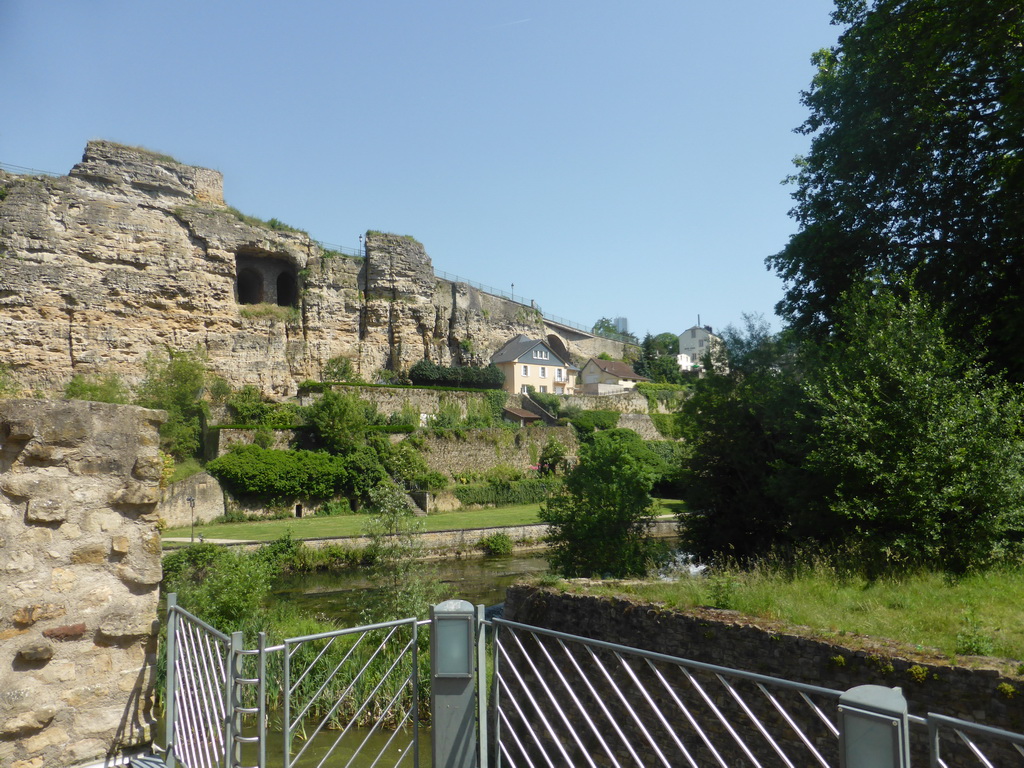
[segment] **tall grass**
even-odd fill
[[[936,651],[950,659],[968,655],[990,655],[1019,661],[1024,660],[1024,623],[1020,619],[1020,607],[1024,602],[1024,569],[1002,568],[971,574],[954,581],[939,572],[919,571],[871,580],[849,566],[820,557],[794,561],[767,558],[753,565],[722,564],[700,577],[567,587],[598,594],[623,594],[682,610],[699,607],[722,608],[804,629],[804,633],[856,645],[868,638],[885,638],[912,649]]]

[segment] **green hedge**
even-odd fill
[[[548,495],[560,489],[562,484],[558,478],[531,478],[514,481],[496,481],[481,485],[464,485],[454,487],[454,493],[463,505],[485,505],[508,506],[543,502]]]
[[[276,503],[297,498],[328,499],[340,495],[348,497],[363,497],[372,486],[384,480],[387,475],[372,449],[356,450],[342,457],[322,452],[300,450],[286,451],[266,449],[253,445],[239,447],[207,464],[206,470],[223,483],[234,495],[255,497]]]
[[[415,385],[471,387],[486,389],[500,389],[504,383],[504,373],[493,364],[483,368],[464,366],[442,366],[424,359],[411,366],[408,374],[410,381]]]

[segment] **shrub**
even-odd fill
[[[490,365],[484,368],[461,366],[450,367],[438,365],[424,358],[412,366],[409,371],[409,380],[416,385],[450,386],[487,389],[500,389],[504,384],[504,375],[495,365]]]
[[[160,426],[162,448],[179,459],[183,459],[196,456],[200,450],[201,420],[207,412],[206,404],[201,399],[205,389],[206,371],[206,359],[198,349],[191,352],[168,351],[166,360],[153,353],[147,356],[145,365],[147,374],[137,393],[137,404],[145,407],[166,410],[168,419]]]
[[[570,418],[570,422],[580,436],[588,436],[596,430],[605,430],[615,428],[621,415],[618,411],[598,410],[585,410]]]
[[[505,533],[494,533],[479,540],[477,546],[487,555],[511,555],[514,549],[514,544],[510,536]]]
[[[240,447],[208,463],[207,471],[220,480],[236,495],[255,497],[277,503],[297,498],[328,499],[340,494],[353,497],[364,497],[372,486],[384,480],[386,475],[375,455],[369,449],[341,457],[325,453],[301,450],[287,451],[264,449],[254,445]]]
[[[326,382],[338,382],[361,383],[362,381],[351,361],[343,356],[336,356],[328,360],[324,367],[322,375],[322,380]]]
[[[326,517],[346,515],[352,515],[353,511],[347,498],[332,500],[328,501],[321,505],[315,513],[315,516],[321,517]]]
[[[508,506],[537,503],[545,500],[550,494],[558,492],[562,486],[561,481],[556,478],[528,479],[512,481],[495,481],[482,485],[457,485],[454,489],[455,495],[463,505],[485,505]]]
[[[110,373],[100,376],[92,376],[81,374],[75,374],[69,382],[65,385],[64,396],[68,399],[82,400],[107,403],[124,404],[129,403],[129,393],[127,388],[116,374]]]

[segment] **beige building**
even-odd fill
[[[650,380],[635,372],[629,364],[620,361],[604,360],[597,358],[591,358],[584,366],[581,374],[583,394],[612,394],[636,387],[636,383]]]
[[[564,395],[575,394],[575,379],[579,369],[552,349],[546,342],[520,334],[508,342],[493,354],[490,361],[505,374],[504,390],[513,394],[527,393],[527,387],[532,386],[537,392]]]

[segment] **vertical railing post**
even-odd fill
[[[431,698],[433,767],[438,768],[473,768],[477,755],[477,730],[475,724],[474,698],[476,693],[475,654],[475,625],[476,611],[473,605],[464,600],[449,600],[431,607]]]
[[[292,732],[290,706],[290,669],[291,645],[286,641],[283,648],[283,657],[282,661],[283,669],[282,675],[283,715],[283,722],[282,745],[283,751],[282,768],[290,768],[290,758],[292,738]]]
[[[477,699],[478,743],[479,756],[478,761],[478,768],[488,768],[488,751],[487,700],[486,646],[485,607],[481,604],[476,606],[476,629]]]
[[[240,687],[237,680],[242,677],[243,651],[243,632],[234,632],[230,637],[230,641],[225,679],[225,741],[224,748],[225,756],[224,765],[228,768],[237,768],[241,763],[241,745],[237,738],[241,730],[241,719],[239,695]]]
[[[258,636],[258,689],[257,693],[258,699],[258,763],[258,768],[266,768],[266,632],[260,632]]]
[[[175,755],[174,743],[176,734],[175,730],[176,706],[175,694],[176,680],[176,636],[178,620],[176,608],[176,593],[170,593],[167,598],[167,637],[165,651],[166,664],[165,691],[166,703],[164,716],[165,720],[165,733],[166,765],[170,768],[176,768],[177,763]]]
[[[493,726],[492,745],[495,768],[501,768],[502,763],[500,746],[501,730],[501,725],[499,712],[501,689],[499,677],[500,669],[499,636],[502,629],[497,624],[493,624],[492,643],[492,688],[490,706],[490,715]]]
[[[412,625],[412,651],[411,655],[412,663],[412,718],[413,740],[413,768],[419,768],[420,745],[419,720],[419,682],[418,627],[418,623],[414,621]]]

